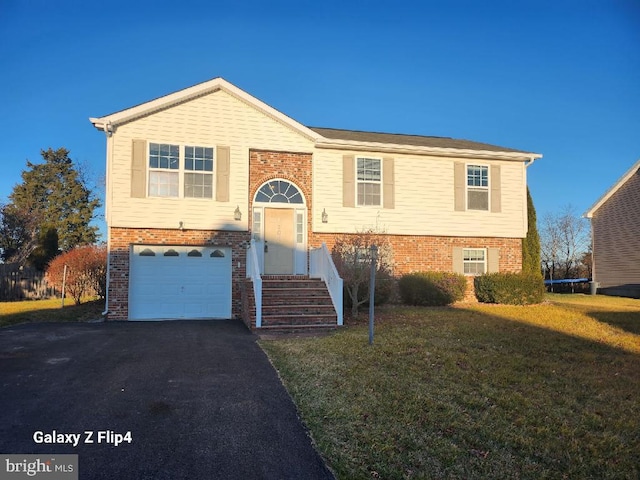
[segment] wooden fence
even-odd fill
[[[56,296],[56,290],[47,283],[44,273],[30,267],[23,267],[17,264],[0,264],[0,301],[14,301],[28,299],[41,299]]]

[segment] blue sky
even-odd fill
[[[581,214],[640,157],[640,0],[446,1],[283,1],[136,1],[0,0],[0,91],[2,95],[0,122],[0,165],[0,201],[6,200],[28,160],[40,161],[40,149],[66,147],[97,182],[104,175],[105,139],[88,121],[89,116],[101,116],[216,77],[222,77],[305,125],[462,138],[540,153],[544,156],[529,168],[529,184],[539,216],[558,212],[570,204]]]

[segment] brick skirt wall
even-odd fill
[[[130,246],[135,245],[210,245],[231,247],[232,253],[232,315],[238,319],[241,315],[241,305],[240,282],[245,279],[246,249],[250,239],[250,232],[214,231],[165,229],[144,229],[111,227],[110,232],[108,319],[113,320],[126,320],[128,316],[129,270]]]
[[[499,248],[499,260],[498,267],[500,272],[519,272],[522,268],[522,240],[518,238],[449,237],[428,236],[387,235],[391,246],[392,254],[393,275],[398,278],[404,274],[420,271],[454,271],[453,262],[453,247],[470,248]],[[315,248],[325,242],[330,252],[337,239],[343,237],[345,234],[309,234],[310,248]],[[465,301],[475,301],[473,277],[469,276],[467,280],[467,290],[465,294]]]
[[[109,287],[108,318],[114,320],[126,320],[128,316],[129,274],[130,246],[143,244],[160,245],[212,245],[232,247],[232,313],[235,318],[242,318],[246,322],[246,310],[248,305],[243,305],[241,286],[245,282],[246,250],[250,237],[250,232],[209,231],[193,230],[116,228],[110,228]],[[453,247],[474,248],[499,248],[499,271],[515,272],[521,270],[522,260],[521,239],[517,238],[447,237],[388,235],[393,254],[394,276],[421,270],[453,271]],[[327,234],[309,233],[309,248],[315,248],[325,242],[330,251],[341,234]],[[468,299],[473,298],[473,277],[469,277]]]
[[[392,249],[394,272],[395,277],[408,273],[427,270],[440,271],[453,271],[453,247],[472,248],[499,248],[499,272],[517,272],[522,270],[522,240],[518,238],[451,237],[429,236],[387,235]],[[344,236],[343,234],[326,234],[314,233],[309,235],[310,248],[315,248],[325,242],[330,252],[337,239]]]

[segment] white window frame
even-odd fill
[[[185,144],[181,146],[182,148],[182,161],[181,165],[184,170],[182,177],[183,181],[183,192],[186,191],[186,174],[205,175],[211,176],[211,197],[204,197],[188,196],[184,195],[184,198],[197,199],[212,200],[214,197],[214,173],[216,158],[216,151],[215,147]],[[212,150],[212,170],[204,170],[186,169],[186,151],[187,147],[195,149],[197,148],[210,149]]]
[[[296,209],[294,213],[295,217],[295,243],[300,244],[305,244],[305,216],[306,218],[305,212],[300,209]]]
[[[187,199],[197,201],[211,201],[216,199],[215,182],[217,155],[217,150],[215,145],[196,144],[195,142],[183,143],[150,140],[147,143],[146,164],[148,181],[146,186],[147,192],[147,196],[151,198],[174,199]],[[158,168],[150,166],[151,144],[175,146],[178,146],[178,169]],[[157,172],[178,173],[178,196],[151,195],[151,172]],[[213,151],[213,168],[212,172],[196,170],[186,170],[186,147],[200,148],[211,148]],[[210,174],[212,180],[211,197],[197,197],[185,196],[185,174]]]
[[[373,208],[380,208],[384,205],[383,192],[384,188],[383,187],[383,159],[379,157],[364,155],[355,155],[355,201],[356,207]],[[380,176],[380,181],[372,180],[360,180],[358,174],[358,160],[374,160],[379,162]],[[379,185],[380,194],[379,195],[380,200],[378,204],[360,204],[358,188],[360,184],[375,184]]]
[[[148,142],[146,163],[148,172],[148,176],[147,193],[149,197],[164,198],[180,198],[180,162],[181,164],[180,146],[172,143],[154,142]],[[152,145],[159,145],[157,146],[167,145],[170,149],[173,147],[178,147],[178,156],[177,158],[178,168],[176,169],[168,167],[152,167],[151,165]],[[152,183],[151,178],[153,173],[166,174],[172,174],[178,177],[178,190],[176,195],[167,195],[151,194],[151,187]]]
[[[488,270],[488,248],[463,248],[462,253],[463,269],[464,275],[471,276],[484,275]],[[483,259],[479,260],[475,259],[467,260],[467,252],[472,251],[483,251]],[[477,265],[482,264],[483,268],[483,272],[467,272],[466,265]]]
[[[466,211],[483,212],[491,212],[491,189],[490,191],[491,183],[491,170],[490,165],[481,163],[467,163],[465,170],[465,190],[466,196],[465,201]],[[487,186],[480,185],[480,186],[469,185],[469,167],[478,167],[486,169],[487,175]],[[487,199],[487,209],[470,208],[469,203],[469,191],[482,192],[486,193]]]
[[[264,207],[254,207],[252,213],[253,218],[252,219],[252,233],[253,239],[257,242],[262,241],[263,233],[263,221]]]

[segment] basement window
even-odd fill
[[[464,274],[473,275],[481,275],[487,272],[486,249],[463,249],[463,260]]]

